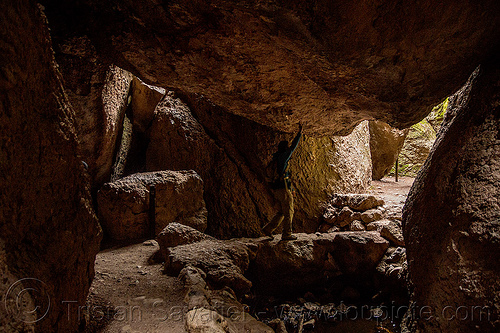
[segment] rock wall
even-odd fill
[[[146,166],[148,171],[163,170],[177,170],[194,169],[204,181],[205,199],[209,213],[208,233],[221,237],[228,237],[239,234],[260,235],[259,215],[247,189],[247,184],[241,176],[238,166],[228,157],[226,152],[215,140],[210,137],[185,104],[171,93],[168,93],[156,108],[156,115],[150,131],[150,143],[147,150]],[[265,189],[261,185],[261,190],[266,193]]]
[[[87,293],[94,274],[94,259],[98,250],[101,232],[92,208],[89,190],[89,179],[86,175],[79,152],[74,120],[74,113],[62,87],[62,80],[54,61],[48,27],[39,7],[32,1],[3,2],[0,12],[1,37],[0,70],[0,266],[2,277],[0,292],[2,298],[0,314],[0,329],[4,332],[65,332],[77,330],[79,323],[75,312],[68,313],[68,301],[84,306]]]
[[[146,1],[80,1],[44,0],[52,27],[51,34],[57,38],[89,35],[68,47],[92,44],[104,63],[115,62],[150,83],[184,91],[193,106],[200,95],[202,104],[211,105],[206,114],[164,116],[179,123],[170,148],[175,150],[175,139],[197,157],[197,166],[214,179],[213,202],[225,202],[223,209],[214,204],[214,213],[224,217],[212,226],[212,233],[230,235],[259,234],[260,223],[272,214],[270,195],[259,175],[266,158],[281,138],[289,139],[297,124],[304,121],[307,134],[328,135],[349,133],[361,120],[377,118],[402,128],[418,122],[435,104],[456,88],[477,64],[498,51],[500,3],[494,0],[470,2],[439,2],[427,0],[409,4],[394,0],[381,4],[363,0],[348,2],[258,1],[171,1],[160,5]],[[54,62],[48,28],[33,1],[22,0],[1,5],[0,106],[0,222],[0,268],[4,274],[0,294],[5,296],[13,280],[29,277],[43,282],[42,289],[50,298],[51,310],[33,325],[8,308],[0,314],[8,323],[7,330],[74,331],[78,324],[76,319],[66,320],[67,308],[62,301],[82,303],[93,275],[93,261],[101,234],[90,204],[89,185],[79,151],[74,111],[70,105]],[[454,305],[482,303],[491,307],[494,319],[477,324],[484,332],[497,330],[498,261],[489,256],[498,252],[496,222],[497,154],[498,68],[487,67],[467,107],[456,107],[456,116],[449,125],[416,185],[407,209],[406,228],[415,304]],[[92,84],[101,80],[103,69],[90,63],[81,66],[91,79],[83,84],[67,81],[76,94],[92,94]],[[413,321],[428,331],[476,329],[466,323],[444,322],[436,317],[427,322]],[[220,123],[202,120],[213,115]],[[27,302],[36,304],[40,298],[28,297]],[[216,110],[224,110],[228,115],[220,118]],[[232,131],[216,130],[228,126]]]
[[[375,171],[373,175],[381,178],[388,174],[393,176],[395,173],[394,165],[397,157],[398,159],[398,174],[402,176],[415,177],[429,155],[444,117],[448,106],[448,97],[443,102],[433,108],[427,117],[420,122],[404,130],[392,129],[389,125],[387,129],[392,131],[392,136],[387,133],[382,132],[374,127],[370,127],[371,135],[372,160],[374,164],[374,169],[380,169],[376,175]],[[383,151],[390,151],[390,156]],[[369,124],[381,123],[376,121]],[[374,155],[379,157],[377,161]],[[393,164],[389,164],[391,160]]]
[[[182,100],[169,92],[158,106],[150,132],[146,163],[148,171],[172,169],[172,170],[193,169],[204,179],[205,199],[209,213],[208,233],[221,237],[252,236],[260,235],[260,227],[274,216],[277,204],[268,185],[264,180],[264,171],[280,141],[285,139],[291,141],[293,136],[277,132],[272,129],[231,114],[200,96],[181,94]],[[324,204],[334,192],[361,192],[370,184],[371,172],[368,127],[367,123],[362,123],[347,137],[327,137],[317,138],[307,137],[301,142],[290,163],[296,195],[294,231],[313,232],[317,229]]]
[[[414,183],[403,211],[404,237],[406,241],[409,274],[413,287],[409,326],[412,332],[497,332],[500,328],[499,320],[500,288],[499,280],[500,268],[498,257],[500,240],[498,198],[500,194],[500,143],[499,139],[500,71],[498,59],[494,58],[491,62],[483,64],[479,75],[473,75],[467,86],[457,95],[449,99],[450,106],[430,156]]]
[[[230,112],[284,132],[292,132],[300,121],[304,122],[309,131],[322,135],[346,134],[361,120],[376,118],[399,128],[405,128],[423,119],[432,107],[458,88],[482,59],[493,51],[500,36],[500,4],[495,0],[468,1],[464,2],[423,0],[417,3],[392,0],[381,3],[368,0],[344,1],[321,0],[317,1],[288,0],[262,1],[191,0],[162,3],[147,0],[135,1],[112,0],[107,2],[85,1],[43,0],[49,11],[54,34],[71,34],[86,30],[97,48],[112,61],[152,84],[201,94]]]

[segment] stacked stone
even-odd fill
[[[384,218],[385,214],[384,201],[372,195],[362,194],[335,194],[331,199],[323,215],[324,222],[320,227],[320,232],[351,231],[362,231],[367,230],[366,226],[370,223]]]
[[[331,199],[326,208],[323,214],[323,223],[319,226],[319,231],[329,233],[343,231],[377,231],[395,246],[404,246],[404,241],[402,235],[400,222],[396,220],[392,220],[386,219],[386,211],[383,200],[372,195],[366,194],[335,194]]]

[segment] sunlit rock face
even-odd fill
[[[496,332],[499,328],[500,287],[498,281],[500,270],[498,255],[500,234],[498,200],[500,193],[500,175],[499,158],[500,154],[499,127],[500,70],[495,60],[484,65],[476,76],[457,95],[450,97],[449,108],[435,144],[428,159],[417,177],[403,211],[403,223],[410,277],[413,287],[412,300],[415,311],[410,311],[413,315],[409,325],[414,332]]]
[[[398,130],[381,121],[370,121],[369,125],[370,137],[370,145],[372,164],[372,178],[375,180],[380,180],[390,172],[394,165],[404,143],[408,132],[408,130]]]
[[[441,100],[458,89],[475,67],[493,48],[500,36],[498,26],[500,9],[498,1],[460,2],[447,1],[438,3],[428,0],[411,3],[392,1],[381,3],[369,0],[343,1],[283,1],[202,1],[198,0],[161,2],[157,1],[71,1],[45,0],[49,18],[55,35],[88,35],[99,51],[119,66],[131,71],[151,84],[203,95],[230,112],[285,132],[292,132],[296,123],[303,121],[307,132],[321,135],[346,134],[362,119],[380,119],[401,129],[419,121]]]

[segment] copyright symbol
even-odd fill
[[[25,278],[17,281],[10,286],[5,295],[4,301],[7,312],[9,314],[19,321],[26,323],[34,323],[40,321],[48,314],[50,307],[50,297],[48,293],[48,289],[45,283],[38,279],[32,278]]]

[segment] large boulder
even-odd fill
[[[130,142],[128,146],[124,147],[126,158],[123,173],[125,175],[146,171],[145,164],[146,154],[149,141],[149,130],[155,116],[155,110],[157,105],[163,97],[165,93],[165,89],[147,84],[142,81],[138,78],[134,76],[130,89],[131,104],[130,102],[129,114],[131,123],[129,128]]]
[[[301,226],[301,220],[303,220],[302,228],[298,228],[297,231],[312,232],[316,230],[319,218],[322,214],[325,204],[334,193],[356,193],[363,192],[370,186],[372,171],[369,138],[368,121],[360,123],[348,136],[306,137],[292,157],[290,168],[294,188],[296,192],[296,205],[297,227]],[[268,148],[270,156],[276,147],[272,146]]]
[[[112,181],[125,176],[146,171],[145,162],[147,149],[149,142],[149,130],[155,116],[155,109],[165,93],[165,89],[147,84],[143,82],[138,78],[134,76],[131,83],[129,91],[129,105],[127,109],[127,113],[123,123],[123,131],[119,148],[116,153],[116,161],[113,170]]]
[[[54,43],[56,59],[64,79],[65,85],[65,91],[75,111],[75,119],[78,138],[80,143],[82,158],[88,166],[88,171],[92,180],[92,187],[96,190],[104,183],[110,181],[111,172],[116,153],[116,147],[122,131],[132,74],[109,63],[98,55],[96,49],[86,35],[63,38],[55,38]]]
[[[233,235],[251,235],[255,236],[260,234],[260,222],[258,208],[252,194],[258,193],[264,208],[273,202],[268,190],[256,181],[256,178],[238,155],[232,158],[231,153],[237,153],[230,140],[220,141],[208,134],[205,129],[191,113],[191,109],[170,91],[158,105],[155,112],[155,117],[150,132],[150,141],[147,151],[146,166],[148,170],[174,170],[193,169],[204,179],[205,199],[210,214],[209,219],[208,232],[216,236],[227,238]],[[220,118],[213,116],[216,120]]]
[[[369,276],[372,270],[376,267],[389,245],[388,241],[383,238],[376,232],[347,232],[335,234],[334,247],[335,252],[332,255],[335,261],[343,274],[353,277],[362,278]]]
[[[149,85],[143,82],[138,77],[133,77],[131,84],[130,91],[131,101],[130,105],[131,109],[131,119],[134,131],[142,133],[145,133],[150,126],[153,119],[156,106],[165,94],[165,89],[158,87]]]
[[[200,96],[170,93],[157,106],[156,115],[151,128],[146,164],[148,170],[170,170],[195,169],[205,181],[205,198],[210,214],[208,232],[222,238],[260,235],[260,226],[271,219],[276,211],[276,201],[269,186],[264,180],[265,169],[281,140],[291,141],[294,136],[277,132],[269,128],[229,113]],[[357,192],[365,190],[370,185],[371,173],[368,127],[364,121],[347,137],[325,137],[315,138],[306,136],[299,145],[290,164],[296,196],[295,209],[295,231],[315,232],[324,204],[334,192]]]
[[[99,191],[97,196],[99,217],[104,229],[112,239],[121,241],[141,239],[151,235],[153,236],[161,232],[169,223],[176,222],[193,227],[203,232],[206,228],[206,221],[207,213],[203,197],[203,180],[193,171],[157,171],[159,172],[141,173],[132,175],[104,185]]]
[[[332,266],[325,268],[325,259],[327,256],[327,247],[334,248],[329,241],[328,246],[317,246],[316,242],[317,236],[314,234],[297,234],[298,240],[287,242],[280,242],[278,236],[276,240],[269,242],[264,242],[260,243],[251,273],[255,277],[252,279],[256,286],[257,290],[263,294],[269,294],[291,293],[291,291],[299,293],[311,286],[325,284],[329,276],[339,275],[340,273],[336,266]]]
[[[130,84],[132,77],[130,73],[116,66],[111,66],[106,73],[106,77],[101,92],[101,99],[96,105],[91,108],[84,106],[80,109],[80,114],[84,118],[78,118],[77,124],[83,128],[88,126],[87,118],[91,116],[96,127],[90,129],[90,137],[88,132],[86,133],[89,141],[83,141],[85,147],[91,146],[94,154],[89,156],[91,163],[89,166],[93,164],[95,169],[94,181],[94,186],[99,186],[110,179],[112,172],[113,163],[116,157],[116,148],[121,138],[125,113],[128,102],[128,96]]]
[[[382,4],[369,0],[343,1],[237,1],[215,0],[208,2],[198,0],[176,1],[160,4],[147,0],[133,1],[111,0],[106,2],[45,0],[55,34],[73,34],[87,30],[96,46],[119,66],[130,70],[150,84],[178,89],[191,93],[199,93],[229,111],[285,132],[292,132],[296,124],[303,120],[309,133],[324,135],[347,134],[360,120],[377,118],[404,129],[424,118],[431,107],[456,90],[483,58],[495,52],[495,46],[500,37],[498,26],[500,6],[497,0],[485,0],[470,2],[439,2],[426,0],[414,3],[391,0]]]
[[[410,327],[413,332],[497,332],[500,328],[500,285],[498,279],[500,272],[500,262],[497,257],[500,250],[500,233],[498,201],[500,194],[500,143],[498,134],[500,130],[499,112],[500,98],[500,69],[496,58],[490,62],[485,63],[479,73],[475,73],[464,89],[457,95],[450,98],[448,111],[430,156],[414,183],[403,211],[404,238],[406,242],[410,281],[413,285]]]
[[[300,293],[311,289],[328,288],[330,284],[335,284],[335,278],[348,279],[355,279],[366,286],[370,284],[376,268],[388,247],[390,242],[380,236],[379,232],[359,231],[361,232],[337,232],[325,234],[295,234],[299,239],[291,241],[280,241],[279,237],[271,241],[262,238],[221,240],[201,237],[183,245],[172,247],[168,244],[160,243],[162,253],[166,254],[165,261],[165,269],[168,274],[177,275],[186,267],[191,266],[201,269],[206,273],[208,283],[213,287],[221,288],[227,285],[241,295],[249,291],[252,284],[259,293],[280,294]],[[251,283],[246,276],[252,276]]]
[[[395,163],[400,151],[403,146],[408,130],[399,130],[381,121],[369,121],[370,141],[370,147],[372,163],[372,178],[375,180],[380,180],[390,172]]]
[[[94,274],[94,263],[101,237],[101,231],[93,210],[90,194],[90,183],[82,163],[74,120],[75,112],[67,98],[62,83],[62,78],[56,66],[45,16],[36,2],[22,0],[13,2],[2,2],[0,13],[0,25],[2,31],[0,61],[0,266],[2,303],[0,313],[0,331],[8,333],[21,332],[73,332],[78,330],[82,317],[78,317],[78,308],[85,306],[86,297]]]
[[[159,173],[153,173],[159,178],[155,182],[155,198],[154,217],[155,235],[161,231],[170,223],[177,222],[203,232],[207,227],[207,212],[205,202],[203,198],[203,181],[196,172],[190,170],[177,172],[171,171],[163,171]]]
[[[434,129],[428,121],[425,119],[420,122],[410,127],[402,148],[400,152],[398,161],[399,175],[413,177],[415,177],[427,158],[436,139],[436,133]]]
[[[160,254],[164,261],[167,259],[169,254],[169,248],[178,246],[179,245],[189,244],[197,242],[208,239],[214,240],[214,238],[197,230],[193,228],[176,222],[173,222],[169,224],[158,234],[156,238],[160,247]]]

